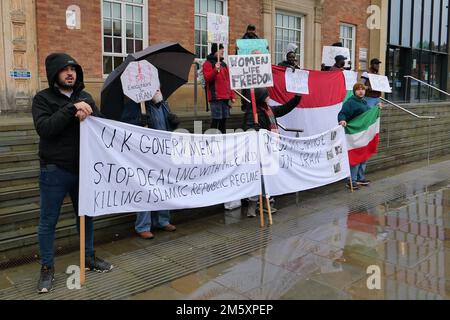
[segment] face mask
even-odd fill
[[[158,103],[162,101],[163,100],[163,96],[162,96],[161,92],[157,91],[159,92],[156,92],[152,99],[152,100],[154,103]]]

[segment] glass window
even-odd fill
[[[430,49],[431,24],[432,10],[432,0],[424,0],[424,12],[423,27],[423,31],[422,48],[425,49]]]
[[[355,53],[356,31],[356,26],[347,24],[341,24],[340,27],[340,42],[342,42],[343,46],[347,48],[349,48],[350,52],[350,57],[349,57],[352,63],[352,67],[353,69],[356,64],[355,59]]]
[[[401,2],[399,1],[390,1],[390,23],[391,21],[390,28],[390,44],[397,45],[401,44],[400,43],[400,12],[401,12],[400,8]]]
[[[440,51],[444,52],[448,52],[447,44],[448,38],[448,14],[449,10],[448,7],[449,1],[447,0],[443,0],[442,14],[442,18],[441,31],[442,29],[441,36],[440,47]]]
[[[148,39],[148,31],[145,27],[147,23],[148,19],[146,10],[147,6],[147,0],[133,0],[103,0],[103,74],[107,75],[120,65],[128,54],[142,50]]]
[[[422,0],[414,0],[413,30],[413,47],[417,48],[421,48],[421,36],[422,16]]]
[[[409,47],[411,46],[411,24],[412,4],[412,0],[403,0],[402,31],[402,40],[401,42],[402,46]]]
[[[433,12],[432,27],[433,28],[432,33],[431,46],[431,50],[436,51],[438,51],[439,46],[440,34],[440,25],[441,9],[442,3],[441,5],[441,0],[434,0],[433,8]]]
[[[299,16],[285,13],[281,12],[276,12],[275,37],[275,63],[277,64],[285,60],[286,60],[286,52],[288,43],[293,43],[297,45],[297,60],[299,65],[303,67],[304,48],[303,33],[303,16]]]
[[[226,15],[225,9],[226,7],[226,0],[195,0],[195,29],[194,33],[195,49],[195,53],[197,58],[202,59],[206,59],[209,52],[208,48],[207,37],[207,14],[208,12],[222,15]]]

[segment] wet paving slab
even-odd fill
[[[77,252],[56,258],[57,273],[54,292],[47,295],[36,295],[35,290],[39,267],[37,263],[0,271],[0,299],[72,299],[201,300],[246,300],[285,299],[326,300],[373,299],[390,300],[408,299],[433,300],[450,299],[450,161],[442,161],[427,167],[374,174],[372,185],[352,194],[340,183],[299,194],[300,204],[295,205],[295,195],[277,198],[275,205],[279,210],[273,217],[273,225],[261,227],[259,218],[247,219],[245,207],[229,212],[224,212],[178,225],[178,231],[171,233],[156,230],[154,240],[147,241],[134,237],[101,245],[96,248],[98,254],[114,264],[116,269],[106,274],[88,273],[86,285],[80,290],[69,290],[66,286],[68,276],[64,273],[66,266],[79,263]]]

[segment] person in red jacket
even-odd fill
[[[223,45],[220,45],[218,51],[217,44],[212,44],[211,49],[211,53],[203,65],[203,73],[207,88],[208,100],[210,104],[212,120],[210,128],[217,129],[224,134],[226,130],[226,121],[230,115],[230,102],[235,103],[235,98],[234,93],[231,89],[229,77],[229,72],[228,67],[224,61],[223,57],[224,49]],[[220,54],[220,63],[218,60],[218,54]]]

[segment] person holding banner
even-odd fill
[[[203,65],[203,73],[207,88],[208,101],[210,102],[211,116],[212,117],[211,128],[219,130],[222,134],[226,132],[226,121],[230,116],[230,101],[235,104],[235,97],[234,93],[231,89],[228,67],[223,58],[224,49],[223,45],[218,46],[214,43],[211,47],[211,53]],[[220,57],[220,61],[218,61],[218,57]]]
[[[381,92],[372,90],[368,74],[374,74],[378,75],[379,73],[379,68],[381,63],[383,63],[377,58],[375,58],[370,61],[370,67],[368,71],[363,73],[361,76],[361,78],[366,87],[366,92],[365,99],[369,107],[373,107],[378,105],[380,102]]]
[[[255,130],[264,129],[278,133],[278,126],[276,118],[284,116],[296,108],[299,104],[301,100],[301,95],[297,94],[289,101],[283,105],[273,107],[269,105],[270,98],[267,88],[255,88],[255,96],[258,118],[259,123],[255,123],[254,119],[255,119],[251,108],[248,109],[244,117],[244,122],[243,127],[245,131],[254,129]],[[258,197],[253,198],[249,198],[249,204],[247,212],[247,216],[252,218],[257,216],[258,208]],[[250,91],[243,95],[250,100],[251,96]],[[278,210],[271,205],[271,212],[275,214]],[[270,202],[274,202],[272,198]]]
[[[331,67],[330,71],[344,71],[345,69],[345,63],[347,59],[348,58],[343,56],[343,55],[339,55],[335,57],[335,64]]]
[[[121,121],[127,123],[146,127],[157,130],[169,131],[173,131],[177,129],[180,122],[177,116],[171,113],[167,102],[163,98],[161,91],[157,90],[151,100],[145,102],[146,108],[146,114],[142,116],[139,104],[126,97],[125,98],[124,109],[122,113]],[[155,228],[170,232],[176,231],[176,226],[170,223],[170,210],[161,210],[152,212],[145,211],[136,213],[135,230],[139,237],[145,240],[154,239],[154,234],[150,231]]]
[[[344,104],[341,110],[338,115],[338,121],[340,126],[346,127],[348,122],[369,110],[370,109],[367,103],[364,98],[366,91],[366,87],[361,83],[356,83],[353,88],[353,94]],[[346,186],[355,190],[360,190],[359,186],[368,186],[371,182],[365,179],[365,172],[367,161],[366,161],[350,167],[352,183],[348,182]]]
[[[91,95],[84,90],[82,67],[69,55],[62,53],[54,53],[47,57],[45,63],[49,88],[38,92],[33,100],[32,111],[35,129],[40,137],[39,151],[40,163],[40,175],[39,180],[41,208],[38,232],[41,267],[40,276],[37,289],[39,293],[47,293],[52,290],[54,279],[54,245],[55,231],[63,202],[66,195],[70,195],[76,218],[78,233],[80,228],[80,222],[78,209],[79,177],[80,122],[91,116],[99,116],[100,114]],[[94,247],[94,231],[92,218],[86,216],[85,230],[86,235],[85,250],[86,259],[84,268],[99,272],[107,272],[114,268],[111,264],[95,256]]]

